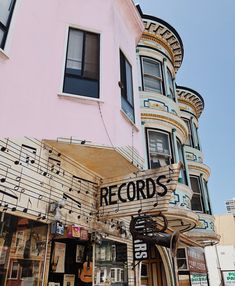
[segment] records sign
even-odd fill
[[[129,178],[121,179],[107,183],[103,183],[100,187],[99,192],[99,215],[106,217],[117,217],[130,216],[134,215],[138,212],[150,213],[154,213],[167,210],[172,193],[175,189],[178,181],[179,174],[182,164],[180,161],[179,163],[165,166],[160,168],[143,171],[133,175]]]

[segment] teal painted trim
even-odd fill
[[[185,166],[186,176],[188,185],[190,188],[191,190],[191,185],[189,173],[188,164],[186,158],[185,150],[185,146],[184,144],[182,149],[183,151],[183,155]]]

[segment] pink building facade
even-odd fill
[[[8,33],[5,44],[0,53],[0,76],[1,80],[0,91],[2,108],[0,117],[1,127],[1,136],[18,138],[26,135],[31,137],[53,139],[72,136],[77,139],[83,139],[101,144],[119,146],[131,145],[135,142],[137,151],[141,151],[139,106],[136,74],[136,61],[135,48],[143,29],[143,24],[132,1],[80,1],[74,0],[65,4],[63,1],[51,1],[44,6],[41,1],[16,1]],[[63,89],[65,79],[66,59],[69,32],[71,28],[82,33],[87,32],[98,37],[97,50],[99,57],[97,61],[97,86],[96,95],[91,94],[85,95],[68,92]],[[135,116],[131,119],[123,112],[121,104],[121,90],[119,85],[120,77],[120,50],[131,65],[133,80],[133,104]]]

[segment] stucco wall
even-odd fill
[[[133,144],[140,152],[141,148],[140,132],[134,128],[121,112],[121,98],[118,83],[120,79],[119,54],[120,48],[132,65],[136,116],[136,126],[140,127],[135,50],[136,42],[142,31],[141,21],[135,7],[131,1],[125,1],[126,5],[122,1],[100,0],[71,0],[67,1],[57,0],[26,0],[17,2],[4,52],[8,55],[10,59],[0,56],[0,92],[1,104],[0,121],[1,137],[18,137],[27,136],[52,139],[63,136],[72,136],[77,139],[85,139],[101,144],[125,146]],[[86,100],[75,97],[61,97],[62,89],[68,30],[69,25],[85,30],[100,33],[100,100]]]

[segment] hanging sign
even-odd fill
[[[99,202],[99,215],[100,217],[104,216],[105,218],[110,217],[114,218],[115,217],[131,216],[141,212],[153,213],[167,210],[172,193],[175,189],[178,181],[179,174],[182,164],[180,161],[179,163],[165,166],[160,168],[143,171],[132,175],[130,178],[111,182],[100,186],[98,198]]]
[[[224,286],[235,286],[235,271],[223,271],[222,274],[223,272],[223,276]]]
[[[190,274],[191,284],[193,286],[208,286],[208,284],[207,275],[205,274],[198,274],[194,273],[196,274]]]
[[[188,259],[189,268],[190,272],[199,273],[207,273],[206,263],[205,259],[204,252],[203,248],[197,247],[190,247],[188,249],[187,247]]]

